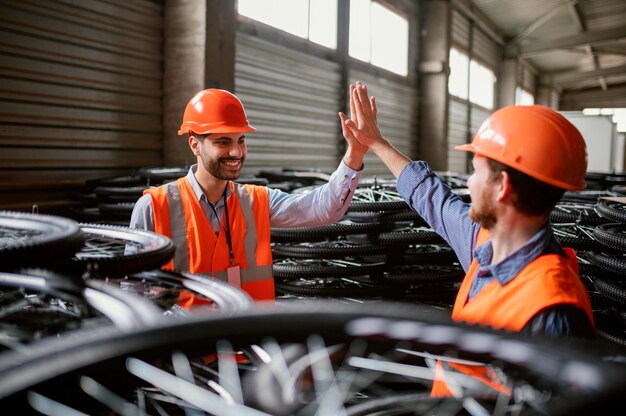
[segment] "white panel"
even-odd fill
[[[614,166],[614,153],[616,144],[617,132],[615,123],[613,123],[611,116],[603,115],[585,115],[581,112],[561,112],[581,133],[587,145],[588,161],[587,172],[612,173]]]

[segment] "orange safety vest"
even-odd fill
[[[560,304],[571,304],[584,310],[593,326],[594,321],[589,297],[580,279],[575,252],[570,248],[564,248],[567,258],[554,253],[540,256],[530,263],[512,280],[502,287],[498,281],[494,280],[487,284],[471,301],[467,302],[471,286],[480,264],[474,259],[470,266],[458,292],[452,313],[452,320],[487,325],[494,328],[518,332],[540,311],[549,307]],[[489,239],[489,233],[482,228],[477,235],[477,247]]]
[[[230,266],[229,250],[226,236],[225,227],[221,227],[217,237],[209,223],[187,178],[183,177],[174,182],[143,191],[151,195],[154,215],[154,231],[171,238],[175,247],[174,258],[162,268],[184,272],[211,274],[213,279],[228,281],[226,269]],[[231,193],[225,206],[228,211],[231,239],[235,264],[240,266],[241,288],[257,301],[274,300],[275,296],[270,240],[269,203],[266,187],[229,182]]]
[[[487,284],[471,301],[467,301],[471,286],[480,265],[474,258],[462,283],[456,298],[452,313],[452,320],[489,326],[495,329],[501,329],[518,332],[539,312],[549,307],[561,304],[571,304],[584,310],[593,327],[594,323],[590,300],[584,287],[580,280],[575,252],[570,248],[564,248],[568,258],[553,253],[540,256],[527,265],[515,278],[502,287],[498,281],[494,280]],[[485,377],[488,367],[482,369],[451,363],[449,367],[474,377],[502,393],[506,391],[506,387],[497,384],[492,377]],[[451,395],[450,386],[446,383],[442,364],[438,361],[431,396],[442,397]],[[487,230],[481,229],[478,233],[476,247],[490,239]],[[483,374],[481,377],[476,377],[477,373]]]

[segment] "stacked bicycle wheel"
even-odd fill
[[[46,215],[0,211],[0,350],[11,350],[27,344],[96,326],[115,326],[128,331],[151,325],[167,316],[189,315],[190,311],[181,307],[181,299],[193,297],[194,305],[192,312],[207,312],[232,313],[251,307],[252,301],[244,292],[223,282],[212,281],[205,276],[164,272],[159,270],[173,255],[174,247],[169,239],[155,233],[111,225],[78,223],[68,218]]]
[[[597,246],[584,252],[582,256],[592,267],[584,266],[589,272],[587,277],[591,284],[593,291],[594,314],[599,337],[605,341],[626,347],[626,204],[608,199],[600,199],[595,206],[597,213],[605,222],[594,227],[591,232]]]
[[[395,190],[395,184],[364,180],[358,188],[344,218],[336,224],[320,227],[298,227],[272,230],[274,265],[277,292],[285,299],[293,297],[301,298],[329,297],[342,299],[379,300],[386,299],[419,301],[438,304],[447,308],[451,306],[463,273],[451,248],[408,207]]]
[[[235,316],[171,321],[130,333],[96,328],[79,337],[52,340],[0,357],[0,406],[20,415],[42,414],[55,415],[167,414],[256,415],[487,415],[564,415],[609,414],[621,405],[625,391],[623,380],[626,365],[613,352],[585,344],[556,342],[491,331],[444,320],[431,308],[391,304],[351,306],[323,303],[316,306],[253,311]],[[456,393],[454,397],[429,397],[437,360],[452,364],[461,363],[486,371],[491,379],[483,383],[477,379],[454,377],[454,372],[444,372]]]

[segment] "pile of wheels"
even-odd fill
[[[193,414],[230,415],[425,415],[541,414],[562,415],[605,413],[619,405],[626,390],[623,375],[626,369],[625,352],[596,343],[564,343],[526,337],[450,322],[449,311],[439,306],[451,300],[436,294],[425,296],[431,281],[425,270],[439,278],[447,273],[459,275],[449,249],[404,208],[372,206],[358,197],[347,216],[351,221],[305,232],[307,238],[322,243],[318,234],[331,235],[336,247],[360,247],[357,251],[311,259],[305,255],[277,258],[277,264],[307,265],[332,279],[341,279],[338,267],[358,269],[350,275],[353,281],[376,287],[386,295],[365,305],[330,303],[318,298],[315,303],[281,302],[273,306],[252,306],[250,299],[235,288],[196,275],[158,270],[173,255],[171,240],[156,234],[113,225],[78,223],[68,218],[0,211],[0,406],[20,415],[186,415]],[[443,370],[454,395],[447,397],[431,397],[430,390],[438,363],[446,366],[469,365],[488,375],[488,380],[473,379]],[[309,243],[293,242],[295,230],[285,230],[277,250],[300,252]],[[187,293],[202,299],[207,306],[191,313],[180,307],[179,302]],[[407,264],[381,269],[380,262],[400,259]],[[387,298],[412,299],[410,303],[390,303]],[[416,240],[410,235],[424,233]]]
[[[426,225],[422,218],[409,208],[396,192],[394,183],[375,179],[364,180],[357,188],[346,214],[342,220],[328,226],[272,229],[273,253],[275,257],[274,266],[277,292],[283,295],[282,299],[313,297],[329,297],[367,301],[389,299],[428,303],[450,309],[463,273],[452,250],[442,238]]]
[[[333,299],[343,302],[375,302],[390,300],[425,303],[450,310],[463,273],[451,248],[408,207],[395,191],[395,181],[373,178],[363,178],[343,219],[337,223],[322,227],[298,227],[272,230],[274,268],[278,301]],[[600,336],[607,342],[626,345],[626,325],[624,275],[624,212],[623,205],[600,198],[626,196],[626,176],[587,173],[587,190],[566,192],[551,214],[551,221],[556,237],[563,245],[577,250],[582,278],[591,296]],[[129,176],[87,180],[84,191],[74,196],[79,203],[67,216],[78,221],[107,225],[127,225],[134,205],[145,189],[187,175],[188,168],[144,168]],[[291,192],[306,192],[313,186],[325,183],[330,175],[324,173],[291,171],[275,172],[260,171],[257,175],[243,178],[238,182],[261,184]],[[462,199],[469,201],[465,175],[439,175]]]
[[[79,223],[67,218],[47,215],[0,211],[0,301],[1,349],[15,349],[26,344],[69,331],[92,326],[111,325],[128,330],[156,322],[164,316],[181,316],[189,313],[179,306],[181,295],[189,293],[206,300],[206,304],[221,312],[248,308],[253,303],[243,291],[203,276],[161,271],[160,267],[173,257],[174,247],[170,239],[155,233],[111,225]]]

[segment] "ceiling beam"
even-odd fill
[[[604,77],[614,75],[626,75],[626,65],[605,68],[588,71],[570,71],[548,74],[541,75],[539,80],[541,85],[555,85],[573,82],[583,81],[591,78]]]
[[[582,33],[586,32],[586,25],[583,17],[577,4],[573,3],[569,3],[567,8],[574,22],[578,28],[578,32]],[[593,64],[595,70],[601,69],[600,63],[598,57],[595,52],[593,47],[589,44],[585,44],[584,49],[591,60]],[[604,77],[599,77],[598,81],[602,89],[605,91],[608,89],[606,81]]]
[[[451,6],[476,24],[495,42],[500,45],[506,45],[505,37],[499,28],[479,9],[469,0],[452,0]]]
[[[538,42],[526,45],[509,45],[506,49],[507,57],[527,57],[559,49],[570,48],[587,44],[592,45],[596,43],[601,43],[626,37],[626,25],[616,28],[591,32],[586,32],[576,35],[555,39]]]
[[[596,107],[605,108],[626,107],[626,85],[613,85],[608,91],[604,91],[598,88],[572,92],[565,92],[561,97],[559,107],[560,110],[581,110],[585,108],[591,108]]]
[[[566,3],[559,4],[541,16],[529,25],[508,42],[508,44],[517,44],[522,39],[530,34],[541,26],[550,19],[556,14],[565,6],[569,7],[567,8],[573,7],[577,0],[567,0]]]

